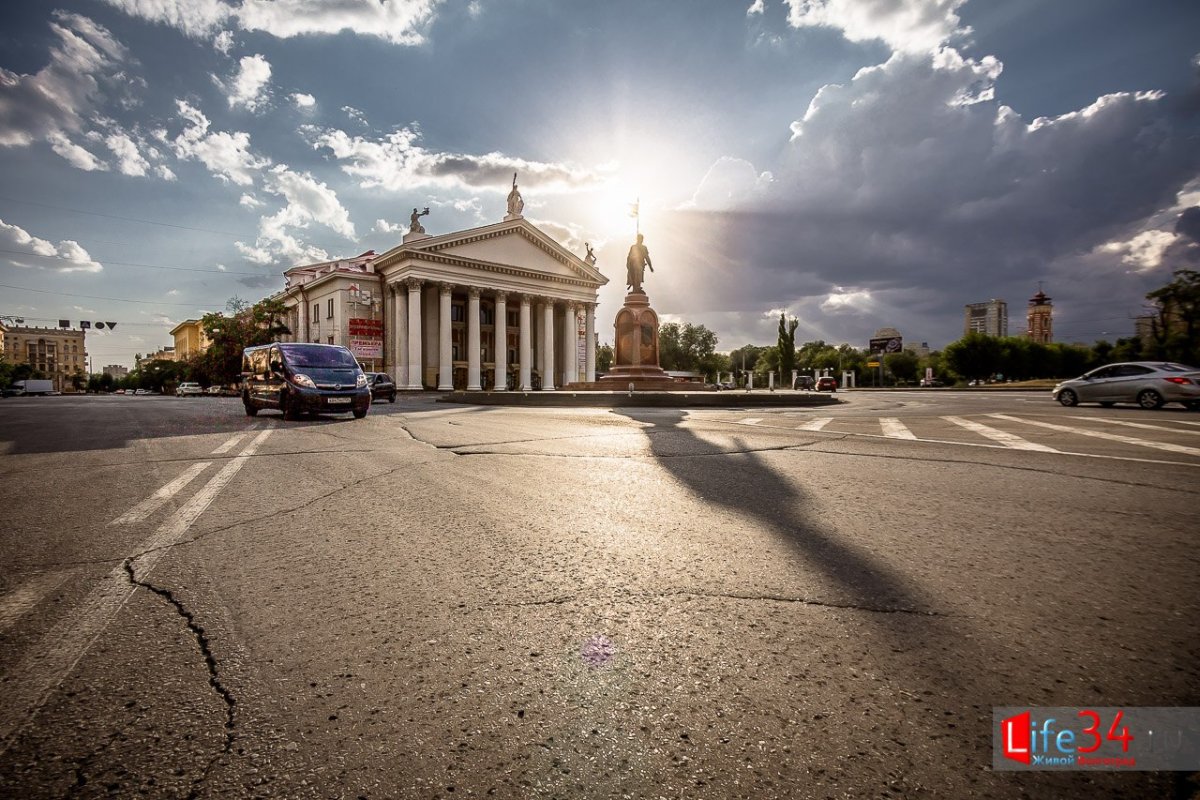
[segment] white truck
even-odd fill
[[[53,381],[44,379],[27,379],[13,382],[4,392],[4,396],[25,396],[46,395],[54,392]]]

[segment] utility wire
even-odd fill
[[[114,265],[180,271],[198,272],[216,275],[251,275],[261,277],[265,274],[261,272],[227,270],[222,270],[199,268],[190,268],[130,262],[114,261],[105,259],[102,263]],[[74,259],[59,255],[46,255],[24,251],[0,249],[0,253],[70,261],[77,263]]]
[[[243,236],[249,234],[239,234],[226,231],[180,225],[130,217],[108,214],[65,207],[28,200],[22,200],[5,196],[0,196],[0,201],[16,203],[86,215],[159,226],[177,229],[219,234],[229,236]]]

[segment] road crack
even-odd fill
[[[929,617],[945,617],[958,616],[947,612],[900,606],[875,605],[859,602],[837,602],[802,596],[764,593],[711,592],[682,589],[668,589],[654,592],[633,592],[618,594],[571,594],[535,600],[507,602],[493,602],[488,605],[504,607],[531,607],[557,605],[596,600],[610,602],[628,599],[643,599],[652,600],[673,597],[686,597],[803,605],[813,607],[857,611],[880,614],[902,614]]]
[[[219,665],[212,651],[207,633],[184,603],[176,597],[171,590],[156,586],[138,577],[133,562],[140,556],[131,556],[124,561],[123,565],[131,586],[143,588],[162,598],[173,607],[179,616],[184,620],[202,655],[209,675],[209,685],[222,701],[225,708],[224,737],[220,751],[212,756],[199,777],[195,779],[187,796],[189,800],[194,800],[219,759],[232,751],[236,728],[236,698],[221,679]]]

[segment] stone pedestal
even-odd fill
[[[679,387],[659,365],[659,322],[656,312],[651,308],[648,297],[644,292],[637,291],[627,294],[623,307],[618,311],[615,321],[615,338],[613,366],[595,385],[615,391],[625,390],[632,383],[636,391],[667,390]]]

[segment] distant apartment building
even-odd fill
[[[145,355],[138,359],[136,368],[141,369],[146,365],[154,361],[159,360],[173,361],[177,360],[176,354],[174,346],[167,346],[155,352]]]
[[[203,353],[208,347],[210,343],[199,320],[189,319],[182,322],[170,331],[170,335],[174,338],[174,346],[175,360],[183,361],[196,355]]]
[[[74,387],[72,377],[79,376],[85,377],[87,373],[87,357],[85,347],[85,333],[82,329],[14,326],[7,328],[4,334],[4,357],[11,364],[27,364],[53,381],[55,391],[72,391]]]
[[[986,302],[966,304],[964,314],[964,335],[975,332],[998,337],[1008,337],[1008,324],[1007,303],[1002,300],[993,299]]]
[[[129,370],[127,367],[120,365],[105,365],[102,370],[103,374],[110,376],[115,380],[121,380],[128,376]]]
[[[1040,289],[1029,301],[1027,311],[1027,336],[1031,341],[1044,344],[1053,342],[1052,317],[1053,306],[1050,298]]]

